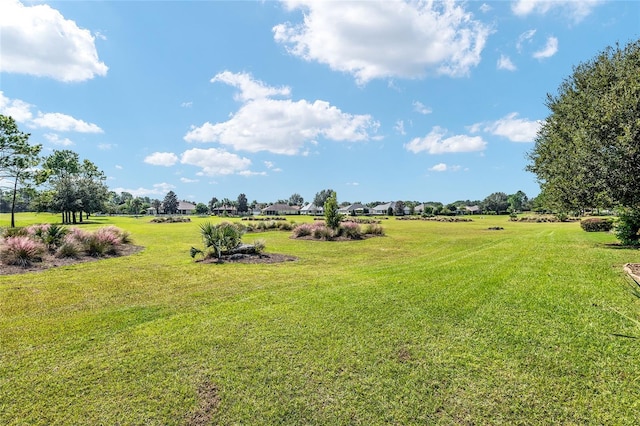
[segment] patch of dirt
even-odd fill
[[[28,266],[24,267],[17,265],[8,265],[0,264],[0,275],[11,275],[35,272],[40,272],[52,268],[71,265],[88,262],[98,261],[104,259],[131,255],[142,251],[145,247],[128,244],[125,244],[120,247],[118,254],[112,255],[106,255],[101,257],[83,256],[79,258],[56,258],[55,256],[48,254],[44,256],[41,262],[35,262]]]
[[[294,261],[299,259],[296,257],[287,255],[272,253],[265,253],[261,254],[245,254],[223,255],[220,260],[216,258],[208,258],[200,260],[196,262],[207,264],[232,263],[257,264],[267,264]]]
[[[209,425],[217,408],[219,407],[221,399],[220,399],[218,387],[207,380],[200,384],[198,391],[198,406],[195,412],[187,419],[186,424],[192,426]]]

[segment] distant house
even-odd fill
[[[226,206],[220,206],[213,209],[212,210],[212,214],[220,216],[222,216],[226,215],[233,216],[237,215],[237,208],[233,206],[228,206],[224,205]]]
[[[284,204],[277,203],[268,206],[262,209],[262,214],[267,216],[282,215],[300,215],[300,208],[297,206],[291,206]]]
[[[397,202],[388,202],[390,203],[381,204],[372,208],[371,213],[375,215],[387,215],[390,207],[393,211],[395,216],[395,211]],[[407,205],[403,209],[403,214],[405,215],[409,215],[411,210]]]
[[[388,209],[390,208],[395,209],[395,202],[389,202],[391,203],[380,204],[376,206],[371,209],[372,214],[377,215],[385,215],[388,213]]]
[[[177,214],[185,215],[189,215],[194,214],[196,207],[196,205],[192,203],[184,201],[179,201],[177,210]]]
[[[365,211],[369,211],[367,207],[359,203],[355,203],[348,206],[343,207],[339,208],[338,212],[342,214],[349,215],[360,215],[365,214]]]
[[[303,206],[300,210],[300,214],[311,215],[321,215],[325,212],[322,206],[318,207],[314,203],[310,203]]]
[[[465,210],[466,214],[480,214],[481,212],[481,210],[479,206],[475,205],[473,206],[465,206]]]
[[[414,207],[414,214],[418,215],[422,215],[424,213],[425,209],[425,204],[423,203]]]

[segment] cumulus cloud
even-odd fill
[[[243,101],[268,98],[275,96],[281,96],[288,97],[290,94],[290,87],[283,87],[277,88],[268,86],[262,82],[253,78],[249,73],[233,73],[229,71],[224,71],[213,77],[210,81],[211,83],[222,82],[239,89],[240,91],[235,97],[236,100]]]
[[[56,134],[48,133],[43,135],[46,140],[55,145],[68,147],[74,145],[74,144],[70,139],[66,138],[60,138],[60,136]]]
[[[143,161],[148,164],[167,167],[172,166],[178,162],[178,158],[176,154],[169,152],[154,152],[146,157]]]
[[[430,171],[443,172],[447,170],[447,165],[444,163],[439,163],[433,166],[429,169]]]
[[[163,182],[163,183],[154,184],[151,189],[147,188],[141,187],[135,189],[123,188],[124,187],[113,188],[112,190],[117,193],[127,192],[132,194],[134,197],[155,196],[163,196],[167,194],[171,190],[175,189],[175,186],[171,184]]]
[[[456,135],[446,138],[447,131],[436,125],[428,135],[422,138],[415,138],[405,145],[405,149],[414,153],[417,153],[425,151],[431,154],[456,153],[482,151],[486,148],[486,143],[480,136]]]
[[[232,75],[225,71],[211,81],[223,81],[240,88],[240,92],[237,98],[246,101],[228,121],[213,124],[208,121],[199,127],[193,127],[183,138],[189,142],[216,142],[230,146],[237,150],[252,152],[266,151],[279,154],[294,155],[300,152],[305,143],[312,142],[321,137],[332,141],[365,141],[370,138],[369,131],[376,131],[379,125],[370,115],[356,115],[345,113],[325,101],[319,100],[311,102],[305,100],[293,101],[289,99],[272,99],[265,96],[288,94],[288,90],[270,88],[260,81],[248,80],[246,74]]]
[[[10,116],[20,123],[24,123],[33,128],[47,128],[55,131],[62,132],[97,133],[103,133],[103,130],[95,124],[86,122],[66,114],[58,113],[46,113],[38,112],[35,119],[31,110],[35,107],[28,103],[18,99],[11,99],[7,97],[0,90],[0,114]]]
[[[186,150],[181,156],[180,163],[199,167],[203,170],[197,174],[201,175],[212,176],[220,175],[241,174],[247,171],[251,164],[249,159],[215,148],[205,149],[195,149]]]
[[[43,113],[39,112],[37,117],[32,120],[31,124],[41,128],[48,128],[57,131],[70,131],[84,133],[103,133],[103,130],[95,124],[86,122],[68,115],[60,113]]]
[[[85,81],[96,76],[105,76],[109,67],[99,60],[95,44],[95,38],[89,30],[80,28],[74,21],[66,19],[59,11],[45,4],[26,6],[17,0],[3,0],[0,4],[0,25],[2,32],[0,39],[0,49],[2,56],[0,63],[0,71],[50,77],[65,82]]]
[[[331,69],[352,74],[359,84],[365,84],[373,79],[398,77],[405,78],[418,78],[430,74],[456,76],[467,75],[471,68],[479,65],[482,50],[491,31],[490,27],[475,19],[464,8],[465,4],[452,1],[442,2],[408,2],[399,0],[346,2],[330,2],[310,0],[291,0],[283,2],[289,10],[303,10],[304,21],[296,25],[289,23],[276,25],[273,29],[274,39],[285,46],[291,54],[307,60],[327,64]]]
[[[533,142],[535,139],[538,131],[544,122],[540,120],[531,120],[518,118],[518,113],[513,112],[496,121],[488,123],[474,125],[475,129],[483,128],[484,131],[498,136],[504,137],[513,142]]]
[[[183,183],[196,183],[200,181],[197,179],[191,179],[183,177],[181,177],[180,180]]]
[[[5,96],[4,97],[4,92],[0,91],[0,114],[13,117],[16,122],[21,123],[30,121],[32,119],[33,115],[31,111],[32,105],[18,99],[11,99]]]
[[[104,151],[108,151],[118,146],[116,145],[118,144],[105,143],[101,143],[97,145],[98,149]]]
[[[406,132],[404,126],[404,121],[402,120],[398,120],[394,126],[394,129],[398,134],[402,135],[406,135]]]
[[[413,103],[414,111],[424,115],[427,115],[432,113],[432,109],[428,107],[425,106],[425,105],[418,101],[414,101]]]
[[[537,59],[543,59],[551,57],[557,53],[558,49],[558,39],[554,37],[548,37],[545,47],[538,51],[534,52],[533,57]]]
[[[508,56],[501,54],[501,55],[497,63],[497,68],[503,70],[514,71],[517,69],[516,67]]]
[[[534,13],[543,15],[553,10],[559,10],[571,18],[574,22],[579,22],[591,13],[599,4],[604,2],[601,0],[582,0],[578,1],[572,0],[558,0],[554,1],[544,0],[516,0],[512,5],[512,10],[515,15],[520,16],[526,16]]]

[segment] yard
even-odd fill
[[[640,262],[640,251],[618,248],[612,234],[583,232],[577,223],[511,223],[504,217],[474,217],[471,223],[450,223],[384,220],[385,237],[349,242],[327,242],[289,239],[290,232],[276,231],[245,235],[244,240],[265,239],[267,252],[296,256],[298,261],[272,264],[202,264],[190,259],[189,248],[200,243],[197,216],[190,223],[152,224],[148,218],[92,217],[87,229],[113,224],[130,232],[134,243],[146,249],[133,255],[61,267],[30,274],[0,276],[0,424],[146,424],[320,424],[633,424],[640,415],[640,301],[622,267],[626,262]],[[60,221],[56,215],[19,214],[17,224]],[[8,215],[0,215],[0,225],[8,224]]]

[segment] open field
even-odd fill
[[[251,424],[579,424],[633,424],[640,416],[640,299],[634,296],[622,266],[625,262],[640,262],[640,251],[616,248],[614,235],[583,232],[577,223],[510,223],[506,217],[475,218],[470,224],[387,220],[382,223],[387,236],[352,242],[292,241],[287,231],[245,235],[244,241],[265,238],[268,252],[298,256],[299,261],[276,264],[198,264],[189,257],[189,247],[200,246],[197,217],[191,223],[149,224],[150,218],[96,218],[87,229],[111,223],[131,232],[134,244],[147,247],[133,256],[80,264],[32,274],[0,276],[0,424]],[[58,216],[19,214],[17,224],[60,221]],[[0,215],[0,225],[8,224],[8,215]],[[491,226],[505,227],[503,231],[488,231]]]

